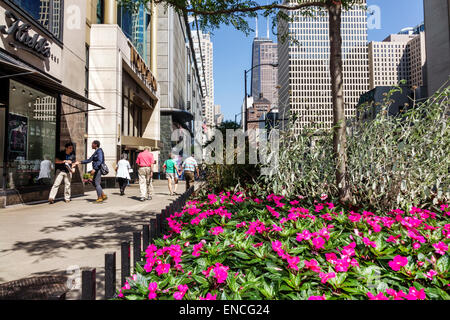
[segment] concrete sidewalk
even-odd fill
[[[104,254],[109,251],[116,251],[117,278],[117,284],[120,285],[120,243],[125,240],[132,241],[132,231],[142,231],[142,224],[148,224],[150,219],[178,197],[169,195],[166,180],[155,180],[153,199],[142,203],[139,199],[139,185],[131,185],[127,188],[125,196],[120,196],[118,189],[104,189],[109,199],[101,204],[95,204],[96,195],[94,191],[86,193],[83,197],[75,198],[67,205],[63,200],[54,204],[20,205],[0,210],[0,283],[38,275],[68,274],[67,269],[73,266],[97,268],[97,292],[102,293],[96,298],[102,298],[103,292]],[[79,295],[79,290],[73,290],[67,294],[67,299],[76,299]],[[179,185],[178,193],[184,192],[185,184],[183,180]]]

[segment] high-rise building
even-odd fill
[[[258,27],[256,24],[256,32],[252,47],[252,67],[256,67],[251,71],[251,95],[256,98],[259,98],[262,94],[264,98],[268,99],[273,106],[278,105],[278,93],[277,89],[278,81],[278,68],[270,65],[271,64],[278,64],[278,58],[277,43],[274,43],[269,37],[269,29],[267,29],[267,38],[259,37],[258,32]]]
[[[203,115],[206,121],[206,125],[210,127],[214,127],[215,123],[214,85],[213,68],[213,44],[210,38],[210,34],[199,31],[193,31],[191,35],[194,43],[194,48],[196,55],[197,63],[202,83],[202,86],[204,94],[204,110]]]
[[[420,87],[424,85],[423,80],[423,70],[425,67],[426,58],[425,47],[425,33],[420,26],[413,28],[407,28],[403,29],[397,34],[393,34],[389,36],[384,40],[380,42],[369,42],[369,62],[370,84],[370,89],[380,86],[390,86],[397,85],[402,80],[407,80],[407,87]]]
[[[447,82],[450,77],[450,0],[424,0],[424,17],[426,33],[427,76],[428,95],[432,95]]]
[[[279,63],[278,70],[280,118],[284,121],[294,114],[299,115],[294,128],[298,132],[305,127],[331,128],[333,121],[333,113],[329,64],[330,58],[330,46],[328,24],[328,14],[324,11],[314,13],[313,17],[301,15],[298,11],[288,11],[287,14],[292,17],[293,21],[282,21],[279,25],[279,37],[287,32],[292,39],[291,41],[279,39],[278,44],[278,55]],[[367,12],[359,5],[342,13],[342,49],[345,114],[347,118],[355,116],[355,108],[359,100],[360,95],[368,90],[369,86],[368,54],[367,45]],[[365,4],[366,0],[362,0],[361,4]]]

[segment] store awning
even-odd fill
[[[26,78],[27,81],[31,83],[37,83],[44,91],[48,91],[50,93],[58,93],[64,95],[82,102],[96,107],[98,109],[91,110],[87,109],[82,112],[85,112],[105,109],[97,103],[87,98],[64,86],[57,81],[47,76],[41,72],[28,66],[24,63],[7,55],[0,51],[0,65],[3,71],[0,75],[0,78]]]
[[[156,151],[160,149],[160,144],[162,143],[158,140],[151,139],[138,137],[125,136],[121,136],[121,143],[124,148],[130,150],[142,150],[146,147],[151,147],[152,151]]]

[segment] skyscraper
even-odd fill
[[[214,90],[213,65],[213,44],[210,38],[210,34],[199,31],[192,31],[192,38],[194,43],[194,47],[196,55],[197,63],[199,70],[202,84],[202,88],[205,95],[204,100],[204,108],[203,117],[205,118],[207,126],[214,127],[215,123]]]
[[[427,76],[428,95],[432,95],[442,86],[449,80],[450,74],[450,0],[424,0],[424,18],[426,33]]]
[[[285,21],[280,23],[278,32],[281,36],[287,31],[292,41],[278,39],[278,55],[279,63],[278,70],[280,118],[285,120],[295,114],[299,116],[295,126],[296,133],[305,127],[331,128],[333,121],[331,86],[329,66],[330,54],[330,47],[327,12],[314,13],[313,17],[303,16],[297,11],[291,11],[286,13],[292,17],[293,21]],[[355,108],[359,100],[360,95],[368,90],[369,86],[368,54],[367,45],[367,20],[366,11],[358,5],[350,10],[342,12],[342,49],[345,114],[349,118],[355,116]],[[361,0],[361,4],[365,4],[366,0]]]
[[[278,58],[277,43],[274,43],[269,37],[269,29],[267,29],[267,37],[265,38],[258,36],[258,26],[256,26],[256,32],[252,47],[252,67],[256,67],[252,70],[251,77],[251,95],[256,98],[259,98],[262,94],[264,98],[268,99],[273,106],[278,105],[278,93],[277,89],[278,81],[277,82],[278,74],[278,68],[266,64],[278,64]],[[257,67],[256,66],[262,64],[264,65]]]

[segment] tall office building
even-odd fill
[[[214,92],[213,63],[213,44],[210,38],[210,34],[194,31],[191,33],[194,44],[194,51],[195,49],[197,63],[199,70],[202,83],[202,88],[205,95],[204,100],[204,109],[203,116],[206,121],[206,125],[213,128],[215,124],[215,115]]]
[[[280,118],[284,120],[295,114],[299,115],[295,126],[296,133],[305,127],[331,128],[333,121],[331,86],[329,66],[330,52],[330,46],[328,26],[328,16],[327,12],[315,13],[313,17],[302,16],[298,11],[287,12],[294,20],[280,23],[278,32],[281,36],[286,31],[295,41],[278,41],[278,54],[279,64],[278,68],[279,92],[279,100]],[[368,54],[367,45],[367,12],[359,6],[355,6],[352,10],[342,12],[342,48],[344,91],[345,113],[347,118],[354,117],[355,111],[360,95],[368,90],[369,86]],[[361,0],[361,4],[365,4],[366,0]]]
[[[256,19],[256,32],[252,47],[252,67],[255,67],[252,71],[251,76],[251,95],[256,98],[259,98],[262,94],[264,98],[268,99],[273,107],[278,104],[278,93],[277,89],[278,81],[278,68],[266,64],[278,64],[278,56],[277,43],[274,43],[269,37],[269,30],[267,27],[267,35],[265,38],[258,35],[258,23]],[[262,66],[256,67],[255,66],[262,64]]]
[[[424,86],[423,77],[426,59],[425,46],[425,33],[421,25],[415,28],[405,28],[397,34],[393,34],[389,36],[384,40],[380,42],[369,42],[369,62],[370,84],[370,89],[381,86],[390,86],[397,85],[402,80],[407,80],[407,87],[419,87]]]
[[[426,33],[427,74],[427,80],[428,94],[432,95],[446,83],[449,85],[448,81],[450,76],[450,0],[424,0],[424,17]]]

